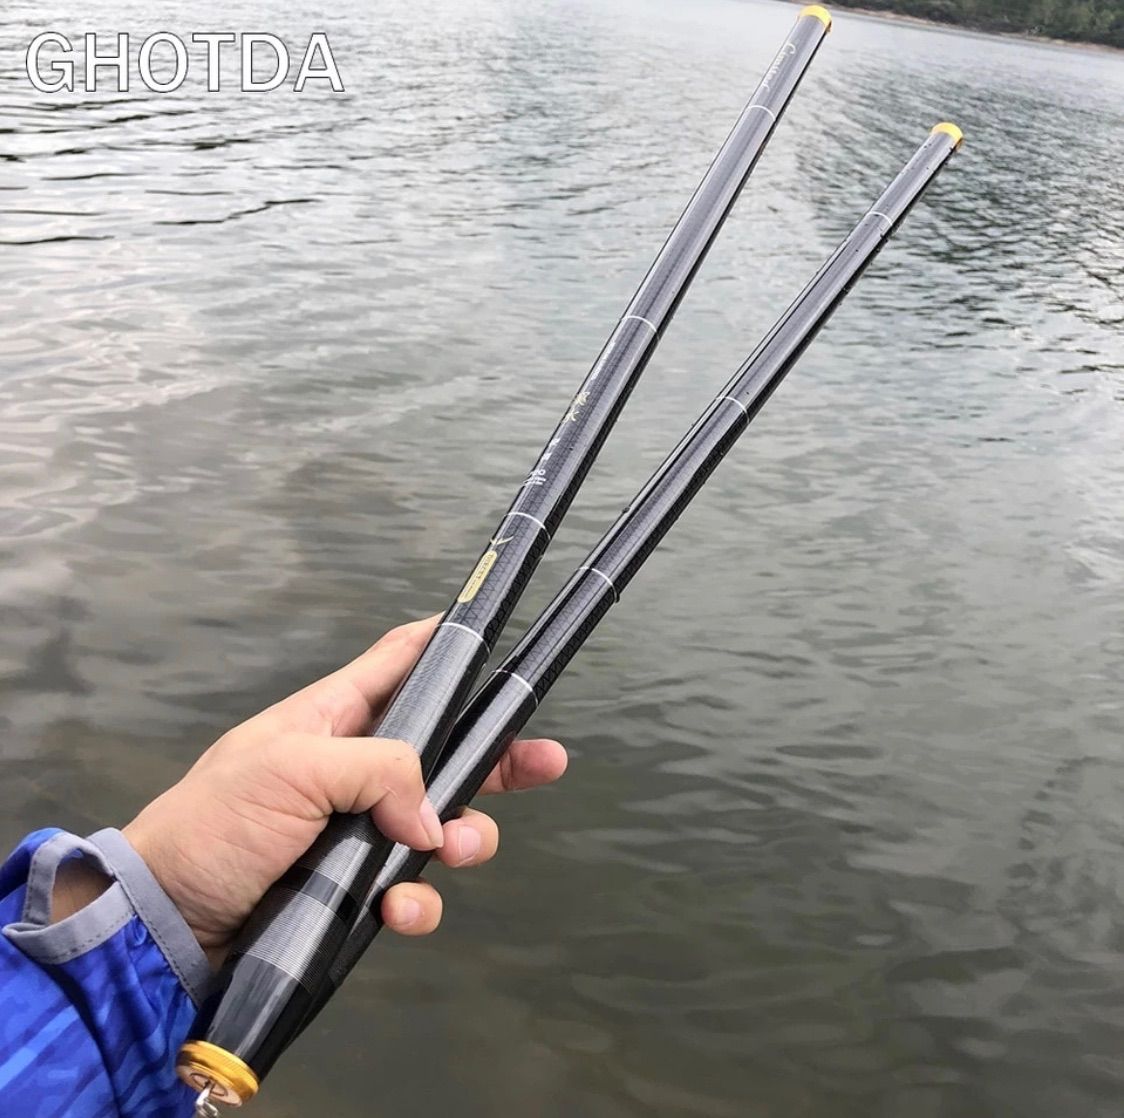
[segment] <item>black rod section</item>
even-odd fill
[[[820,5],[802,9],[790,34],[727,138],[489,543],[375,732],[376,736],[406,740],[418,751],[425,773],[431,772],[505,623],[752,170],[830,26],[830,15]],[[296,1034],[351,927],[354,912],[369,891],[391,847],[366,813],[334,816],[322,834],[284,878],[270,889],[242,931],[191,1034],[198,1043],[186,1046],[180,1064],[182,1078],[202,1088],[210,1084],[213,1101],[236,1103],[253,1095],[257,1083]],[[234,1077],[230,1061],[243,1070]]]
[[[565,667],[807,347],[913,205],[960,144],[961,132],[954,124],[938,124],[905,167],[862,218],[629,505],[501,665],[481,687],[455,725],[449,747],[429,785],[429,796],[444,822],[456,817],[467,805]],[[397,844],[377,877],[349,939],[330,970],[330,984],[319,997],[311,1019],[355,965],[381,927],[381,899],[394,884],[417,879],[432,854]]]

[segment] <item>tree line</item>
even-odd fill
[[[837,6],[887,11],[984,30],[1022,33],[1072,40],[1088,41],[1124,47],[1124,0],[833,0]]]

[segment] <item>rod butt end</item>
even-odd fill
[[[811,16],[821,21],[824,25],[826,30],[830,31],[832,24],[832,17],[829,11],[821,5],[813,4],[802,8],[799,14],[800,17]]]
[[[217,1046],[204,1041],[195,1040],[186,1042],[178,1053],[176,1068],[179,1078],[198,1092],[210,1088],[210,1098],[229,1106],[239,1107],[257,1093],[259,1086],[258,1076],[240,1058]]]
[[[960,147],[963,140],[963,132],[958,126],[950,122],[941,122],[934,126],[931,131],[932,134],[936,134],[941,133],[949,135],[952,139],[954,144],[954,150]]]

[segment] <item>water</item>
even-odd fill
[[[448,919],[432,941],[383,943],[271,1080],[257,1113],[539,1118],[1117,1115],[1124,1081],[1124,462],[1124,223],[1118,155],[1124,147],[1122,56],[939,32],[843,13],[511,627],[525,624],[936,119],[963,125],[967,144],[560,684],[533,725],[568,741],[575,763],[558,789],[497,802],[505,848],[489,868],[441,878]],[[301,45],[313,29],[328,31],[349,93],[206,94],[197,75],[176,94],[34,95],[19,71],[23,45],[47,25],[35,4],[6,5],[3,104],[2,494],[3,843],[47,822],[82,830],[125,821],[227,726],[349,657],[398,620],[438,610],[448,601],[791,21],[791,7],[761,0],[393,0],[372,13],[239,1],[156,20],[144,4],[61,5],[50,25],[60,31],[267,29]]]

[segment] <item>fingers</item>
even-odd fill
[[[292,813],[303,800],[305,811],[318,820],[334,812],[353,813],[370,811],[379,830],[390,839],[424,851],[440,846],[445,839],[437,815],[425,794],[418,757],[407,743],[379,738],[337,738],[306,734],[285,734],[270,742],[260,755],[259,764],[265,766],[273,781],[257,782],[263,788],[275,786],[273,807]]]
[[[435,630],[441,615],[434,615],[428,618],[399,626],[386,633],[376,644],[350,663],[274,705],[253,721],[264,724],[262,728],[348,736],[364,733],[381,714],[400,683],[411,669]]]
[[[531,788],[558,779],[566,769],[567,755],[560,743],[549,739],[535,739],[515,742],[485,783],[483,791],[494,792]],[[444,841],[435,856],[447,866],[456,867],[479,865],[495,856],[499,843],[499,833],[495,820],[480,812],[467,807],[460,817],[445,824],[443,829]],[[442,913],[442,902],[439,894],[425,882],[400,883],[388,891],[382,902],[382,916],[385,926],[400,934],[414,936],[429,934],[438,927]]]
[[[414,665],[432,636],[442,615],[436,614],[427,618],[399,626],[391,630],[359,657],[306,690],[313,693],[313,700],[323,703],[333,719],[332,733],[341,735],[363,732],[379,717],[402,681]],[[321,695],[318,690],[321,684],[326,684]],[[361,696],[361,702],[355,702],[355,695]],[[341,690],[344,696],[342,702],[338,697]]]
[[[248,779],[238,781],[244,796],[252,796],[258,807],[318,823],[333,812],[352,813],[370,811],[376,826],[386,837],[423,851],[442,847],[446,833],[425,793],[418,757],[408,743],[386,739],[334,737],[289,731],[256,746]],[[567,757],[562,745],[546,738],[515,742],[485,783],[484,792],[531,788],[556,779],[566,769]],[[443,860],[452,865],[474,864],[493,856],[498,841],[491,821],[474,813],[450,823],[450,838],[455,840]]]
[[[430,934],[439,924],[443,909],[441,897],[434,888],[423,881],[397,884],[383,898],[381,911],[384,925],[400,934],[415,936]],[[494,856],[498,848],[499,836],[497,825],[488,815],[467,808],[462,817],[445,824],[445,843],[436,855],[446,865],[457,867],[481,864]]]
[[[423,881],[398,884],[390,889],[383,898],[381,912],[384,924],[392,930],[404,935],[415,936],[429,934],[437,928],[441,918],[443,907],[441,897],[434,888]]]
[[[482,793],[493,793],[528,789],[550,783],[560,778],[566,769],[568,761],[565,749],[559,742],[548,739],[533,739],[514,742],[482,786]]]
[[[460,867],[478,865],[491,859],[496,854],[499,844],[499,833],[497,824],[488,815],[466,808],[461,817],[444,825],[444,844],[437,852],[437,857],[445,864],[452,867]]]

